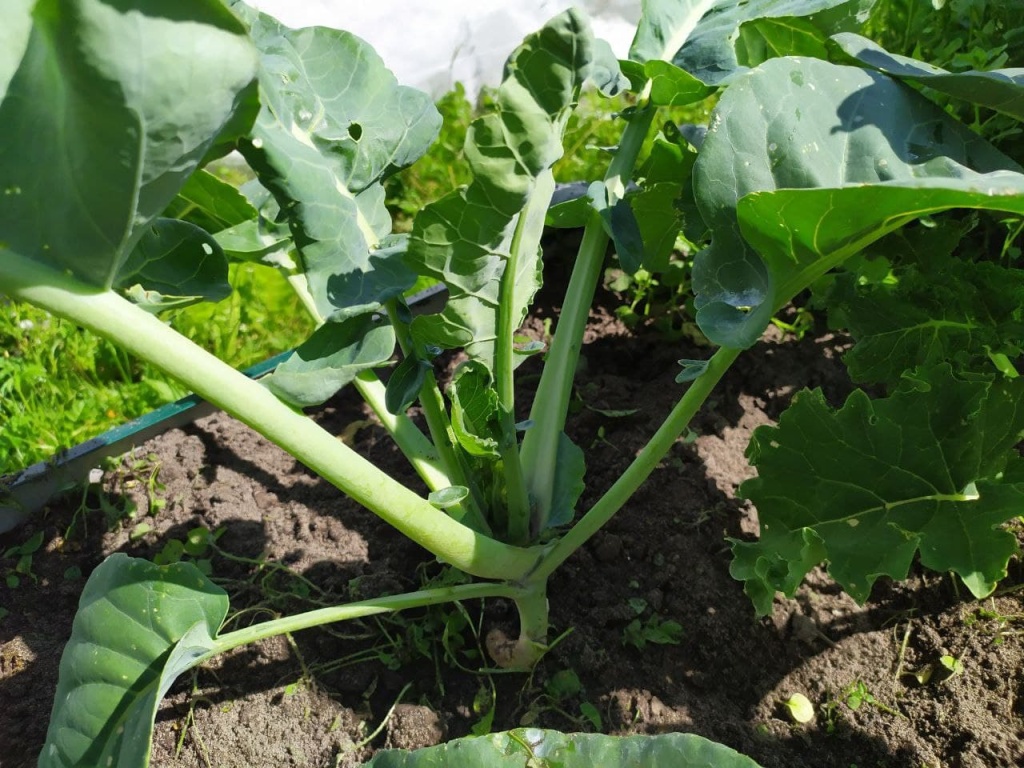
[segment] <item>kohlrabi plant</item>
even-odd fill
[[[817,392],[801,392],[776,426],[757,431],[749,451],[760,476],[742,487],[761,515],[761,540],[735,543],[734,571],[762,614],[819,562],[859,601],[879,576],[904,577],[914,556],[931,569],[957,572],[975,596],[992,592],[1017,546],[1003,526],[1024,506],[1024,465],[1014,449],[1024,430],[1020,357],[1024,280],[1010,259],[956,248],[967,228],[1024,214],[1022,168],[928,98],[937,93],[1019,120],[1024,114],[1024,70],[950,72],[888,53],[858,34],[871,0],[646,0],[628,60],[618,62],[577,11],[562,13],[513,52],[488,110],[469,128],[465,148],[473,182],[419,210],[409,237],[392,235],[382,182],[423,154],[439,130],[439,116],[426,95],[399,85],[368,45],[348,33],[322,28],[291,30],[240,3],[196,0],[4,0],[0,57],[0,292],[69,319],[121,345],[249,425],[473,582],[320,609],[222,633],[228,596],[188,562],[162,566],[116,554],[89,577],[63,660],[42,766],[145,766],[158,702],[178,675],[231,648],[315,625],[441,602],[485,597],[512,600],[520,618],[519,636],[491,635],[488,649],[502,667],[529,669],[548,648],[549,576],[616,514],[658,465],[736,358],[757,341],[776,313],[807,290],[856,341],[846,360],[854,379],[874,386],[835,409]],[[593,505],[579,509],[586,458],[564,431],[583,332],[610,245],[625,273],[657,273],[681,233],[699,249],[691,271],[697,322],[717,349],[706,360],[681,360],[678,401],[625,471]],[[254,383],[169,328],[156,314],[163,309],[226,295],[228,258],[261,262],[283,272],[319,326],[270,377]],[[583,88],[632,95],[607,174],[552,208],[562,133]],[[360,392],[430,490],[422,496],[386,474],[302,414],[349,384]],[[539,245],[546,222],[585,229],[550,345],[519,333],[544,271]],[[202,168],[231,150],[240,152],[257,177],[237,191]],[[708,126],[657,125],[659,110],[713,98],[717,101]],[[515,404],[517,366],[537,353],[545,357],[537,391],[527,410]],[[444,284],[448,299],[440,313],[414,315],[404,297],[425,281]],[[730,751],[701,742],[702,765],[750,765]],[[435,364],[450,349],[465,358],[442,388]],[[539,730],[502,737],[521,744],[563,743]],[[974,224],[941,216],[947,209],[974,209]],[[415,403],[424,415],[424,430],[407,413]]]

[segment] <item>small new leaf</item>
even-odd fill
[[[499,442],[502,436],[498,395],[492,386],[490,373],[482,363],[470,360],[460,365],[453,377],[448,393],[452,401],[452,426],[459,443],[470,455],[495,459],[499,456]]]
[[[262,380],[265,385],[284,401],[300,407],[307,407],[321,404],[350,382],[362,371],[385,364],[393,354],[396,342],[394,330],[390,325],[379,322],[371,315],[364,314],[338,322],[329,322],[322,326],[269,376]]]
[[[183,307],[202,301],[219,301],[229,295],[232,289],[228,281],[228,262],[220,246],[206,231],[189,222],[160,217],[144,229],[140,239],[119,272],[115,287],[122,289],[130,300],[151,312]]]
[[[810,722],[814,719],[815,713],[814,706],[804,694],[800,693],[795,693],[783,703],[794,723],[803,724]]]
[[[469,494],[468,488],[461,486],[450,486],[446,488],[431,492],[428,497],[428,499],[432,505],[440,509],[446,509],[457,505],[465,499]]]

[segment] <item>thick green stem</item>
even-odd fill
[[[518,545],[528,544],[530,536],[530,499],[527,491],[520,460],[519,447],[515,430],[514,415],[503,411],[502,416],[502,429],[505,436],[499,450],[502,460],[502,469],[505,481],[507,514],[507,539]]]
[[[427,370],[419,395],[419,401],[435,448],[444,466],[451,485],[465,486],[470,492],[470,496],[449,510],[453,515],[478,531],[490,533],[491,527],[484,512],[486,508],[478,487],[472,476],[467,460],[457,441],[448,416],[443,397],[432,370]],[[392,300],[385,305],[403,355],[414,355],[415,351],[408,325],[401,319],[396,302]]]
[[[439,454],[428,438],[421,432],[407,415],[390,413],[385,404],[386,389],[375,372],[367,369],[357,375],[353,383],[359,393],[420,476],[431,490],[438,490],[448,487],[452,484],[445,469],[441,464]]]
[[[743,350],[721,347],[709,361],[706,369],[688,388],[670,414],[623,474],[595,504],[567,533],[551,547],[536,570],[529,575],[530,580],[546,578],[615,515],[650,475],[688,425],[724,374]]]
[[[542,531],[546,526],[552,510],[557,464],[558,448],[568,411],[573,382],[585,330],[609,240],[599,214],[593,211],[588,221],[535,397],[530,416],[532,424],[524,437],[521,454],[526,481],[534,507],[533,531]],[[636,111],[625,128],[620,145],[605,177],[605,184],[615,198],[621,197],[631,176],[656,110],[647,108]]]
[[[523,577],[536,563],[538,551],[511,546],[474,531],[456,521],[373,465],[304,415],[287,406],[266,389],[171,329],[163,322],[111,291],[101,291],[7,250],[0,250],[0,292],[40,307],[94,331],[173,376],[201,396],[253,428],[438,557],[467,573],[485,578],[515,580]]]
[[[599,220],[599,214],[592,211],[573,269],[562,308],[531,409],[530,417],[531,425],[524,435],[521,456],[528,487],[534,504],[535,530],[542,531],[552,511],[558,447],[567,414],[583,336],[609,240]]]
[[[282,273],[307,312],[314,321],[318,327],[324,324],[325,320],[320,314],[316,304],[315,300],[309,290],[308,281],[304,273],[289,273],[283,270]]]
[[[549,610],[546,590],[547,578],[529,582],[521,593],[514,598],[520,621],[520,630],[518,638],[514,642],[503,644],[494,641],[501,639],[501,635],[489,635],[488,649],[494,660],[501,666],[508,669],[527,670],[531,669],[548,649],[547,638],[549,627]]]
[[[538,175],[524,210],[520,213],[510,247],[510,255],[502,273],[495,350],[495,386],[500,404],[502,420],[502,443],[500,447],[507,497],[509,540],[517,544],[525,544],[530,539],[531,502],[521,464],[515,417],[514,371],[516,365],[515,336],[524,318],[520,315],[524,304],[517,290],[521,269],[532,269],[538,257],[545,219],[555,187],[553,173],[548,170]],[[528,284],[532,285],[532,278],[528,278]]]
[[[272,637],[344,620],[348,620],[406,609],[462,600],[499,597],[517,600],[524,594],[523,588],[500,583],[479,583],[430,589],[406,594],[389,596],[338,606],[332,606],[264,622],[219,636],[215,641],[213,647],[197,660],[196,664],[232,649]]]

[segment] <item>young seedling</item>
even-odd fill
[[[160,566],[115,554],[91,574],[66,651],[42,765],[146,765],[157,702],[179,674],[237,646],[331,622],[474,598],[511,599],[520,617],[517,636],[487,645],[504,667],[528,670],[549,648],[549,576],[622,509],[670,451],[731,365],[791,300],[809,288],[857,342],[845,360],[853,377],[885,395],[857,391],[836,411],[818,391],[800,393],[776,426],[757,430],[748,453],[759,474],[740,489],[759,509],[761,540],[735,543],[733,570],[762,615],[820,562],[860,602],[882,574],[901,579],[918,551],[925,567],[957,573],[977,597],[992,592],[1017,544],[1002,527],[1024,503],[1024,462],[1015,451],[1024,429],[1024,381],[1010,374],[1021,347],[1023,276],[1010,266],[954,254],[967,229],[916,227],[900,235],[913,247],[884,250],[883,236],[954,207],[1024,215],[1024,177],[1018,164],[902,80],[1022,118],[1020,74],[944,71],[890,54],[854,33],[862,0],[803,0],[786,6],[796,23],[780,35],[770,0],[647,0],[628,60],[618,62],[575,10],[556,17],[512,54],[490,110],[471,125],[464,146],[473,181],[418,211],[409,237],[392,234],[383,182],[422,154],[438,131],[438,114],[426,96],[399,85],[368,45],[346,33],[320,28],[293,31],[235,1],[172,0],[116,4],[79,0],[72,4],[19,3],[4,22],[0,91],[5,140],[0,150],[0,292],[85,326],[159,368],[256,430],[470,580],[315,610],[223,632],[228,596],[187,561]],[[586,509],[580,509],[586,459],[564,431],[585,327],[610,244],[629,275],[664,264],[680,232],[697,247],[691,278],[696,320],[716,351],[681,363],[678,401],[618,479]],[[229,293],[227,257],[270,264],[284,274],[318,328],[268,379],[255,383],[179,335],[153,313]],[[581,196],[551,208],[565,124],[588,82],[607,93],[630,90],[634,105],[620,113],[621,136],[606,173]],[[540,238],[548,219],[584,230],[532,403],[516,403],[516,369],[546,345],[519,333],[541,279]],[[396,481],[301,413],[350,384],[364,398],[429,489],[424,496]],[[242,194],[200,167],[233,148],[241,152],[259,179]],[[659,109],[693,104],[715,94],[717,101],[707,128],[666,126],[651,139]],[[445,283],[448,303],[437,313],[414,316],[404,296],[425,280]],[[169,216],[179,195],[209,201],[203,223]],[[437,362],[448,349],[465,356],[444,389],[438,383]],[[648,621],[636,629],[644,643],[674,636]],[[424,416],[424,431],[407,414],[415,402]],[[869,266],[885,258],[886,280]]]
[[[629,602],[631,608],[637,617],[632,620],[623,630],[623,644],[632,646],[639,650],[644,650],[648,644],[671,645],[678,645],[681,641],[683,629],[679,623],[671,620],[666,620],[653,613],[644,621],[641,615],[646,612],[648,607],[647,601],[641,598],[631,598]]]
[[[813,705],[805,695],[801,693],[795,693],[783,702],[790,718],[796,724],[805,724],[813,721],[815,714],[815,710]]]
[[[8,548],[3,554],[3,560],[14,560],[14,565],[5,569],[5,583],[8,588],[14,589],[20,586],[23,577],[27,577],[33,580],[37,578],[32,571],[33,559],[44,542],[44,530],[39,530],[24,542]]]

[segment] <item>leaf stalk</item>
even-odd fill
[[[529,579],[545,579],[613,517],[646,480],[671,448],[742,350],[722,347],[711,358],[705,371],[690,385],[666,419],[622,475],[580,520],[560,539],[551,546],[535,571],[530,574]]]
[[[459,585],[429,589],[405,594],[388,596],[337,606],[331,606],[263,622],[219,636],[214,642],[213,647],[197,660],[196,664],[232,649],[268,638],[336,622],[407,609],[463,600],[499,597],[516,600],[526,593],[522,587],[507,584],[490,582]]]
[[[565,298],[531,410],[531,427],[525,434],[521,451],[524,472],[534,508],[533,533],[546,529],[552,511],[557,467],[558,444],[565,424],[583,337],[610,239],[597,212],[591,211],[567,288]],[[656,112],[652,107],[643,107],[635,112],[623,131],[621,142],[605,176],[605,183],[611,189],[623,189],[632,173]]]
[[[87,328],[123,346],[127,351],[157,366],[215,405],[254,429],[438,557],[465,572],[482,578],[515,579],[523,577],[536,563],[540,550],[520,548],[498,541],[462,525],[359,455],[309,418],[278,400],[270,391],[185,338],[158,319],[111,291],[98,291],[67,274],[57,272],[4,248],[0,253],[4,268],[0,273],[0,291],[17,300],[26,301]]]

